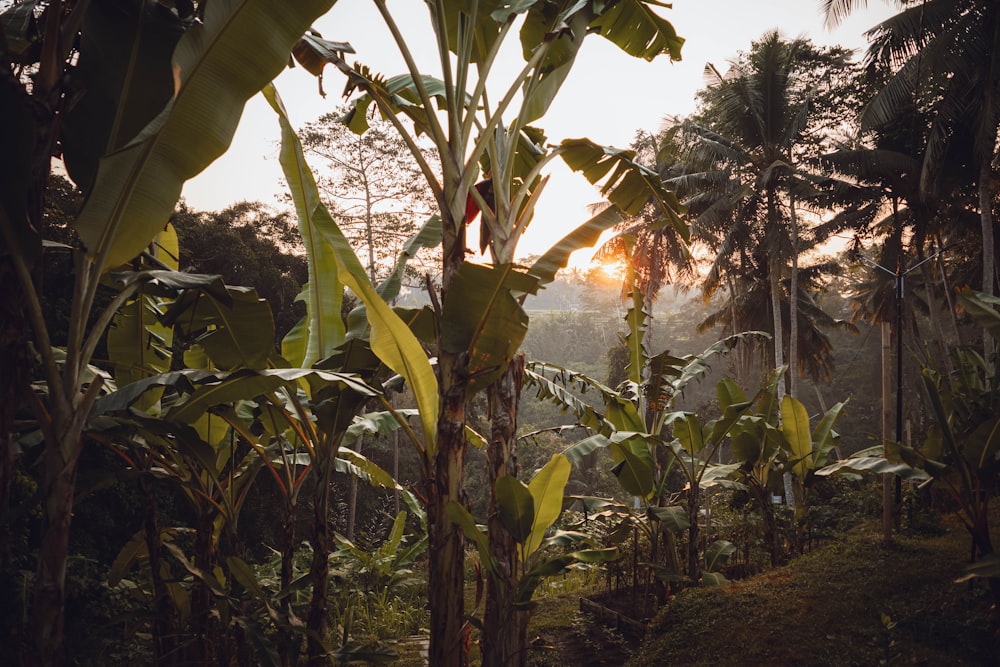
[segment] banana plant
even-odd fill
[[[349,247],[318,200],[289,128],[283,129],[284,166],[300,216],[335,249],[337,276],[365,303],[373,352],[413,388],[420,412],[422,432],[411,439],[421,456],[430,527],[431,551],[436,554],[430,573],[431,661],[440,665],[463,664],[462,536],[447,517],[446,506],[460,498],[466,445],[465,399],[505,378],[528,324],[520,299],[550,280],[581,242],[595,243],[599,231],[616,223],[620,210],[632,213],[653,197],[673,219],[680,233],[687,233],[676,212],[681,208],[652,171],[635,164],[632,152],[602,147],[581,138],[547,147],[543,131],[530,125],[545,113],[587,35],[600,34],[633,55],[649,58],[665,53],[678,58],[681,42],[670,25],[644,3],[631,0],[611,6],[602,3],[538,2],[508,6],[492,2],[455,2],[439,0],[428,7],[443,70],[437,77],[419,71],[386,3],[376,4],[407,64],[407,72],[390,79],[343,60],[343,47],[312,34],[301,41],[295,53],[301,64],[318,76],[330,62],[347,77],[347,93],[359,92],[345,121],[358,132],[366,130],[366,114],[373,106],[395,125],[410,147],[439,205],[442,287],[433,293],[432,333],[438,368],[432,370],[418,339],[388,307],[357,266]],[[597,185],[617,208],[587,222],[530,270],[514,264],[516,247],[547,181],[544,170],[557,156]],[[516,34],[518,24],[526,67],[491,98],[497,83],[492,68],[504,42]],[[493,265],[475,265],[466,260],[466,229],[476,215],[481,216],[481,250],[490,249]],[[415,143],[417,134],[430,136],[442,160],[441,174],[426,164]],[[284,126],[288,124],[278,104],[273,102]]]
[[[53,5],[30,0],[6,7],[1,22],[5,47],[0,55],[5,71],[33,71],[32,77],[5,77],[0,90],[10,123],[4,123],[4,144],[14,147],[5,163],[0,194],[0,236],[4,260],[20,289],[5,291],[3,310],[14,314],[15,347],[0,357],[16,360],[3,374],[15,380],[6,399],[19,403],[18,392],[35,412],[45,435],[45,464],[41,482],[45,525],[34,588],[31,626],[37,663],[57,664],[62,648],[66,555],[84,419],[104,389],[104,378],[89,371],[93,353],[118,307],[132,296],[139,285],[125,285],[103,310],[93,308],[103,275],[140,255],[166,223],[186,180],[202,170],[228,148],[246,100],[283,69],[291,48],[316,18],[329,9],[333,0],[306,0],[291,7],[275,0],[224,0],[208,3],[182,3],[174,10],[158,3],[65,2]],[[63,352],[46,327],[41,294],[32,274],[43,252],[43,198],[57,142],[63,147],[70,176],[85,192],[87,201],[74,224],[84,247],[75,250],[75,288],[68,335]],[[25,331],[30,331],[47,391],[41,395],[27,390],[29,379]],[[4,443],[13,425],[4,418]]]
[[[777,524],[771,499],[773,494],[782,491],[781,475],[786,472],[791,475],[793,492],[795,496],[795,529],[800,537],[808,529],[809,495],[816,481],[817,472],[828,465],[838,436],[833,429],[847,402],[837,403],[824,414],[813,429],[810,425],[808,412],[802,403],[789,395],[778,400],[778,384],[788,367],[784,366],[772,372],[768,384],[757,396],[755,412],[743,416],[732,430],[732,453],[739,466],[732,474],[732,478],[743,484],[759,506],[763,517],[765,537],[772,565],[780,564],[782,557],[778,540]],[[726,380],[728,393],[734,400],[745,401],[745,395],[736,384]]]
[[[498,604],[503,612],[503,622],[514,627],[511,634],[518,638],[506,645],[500,655],[506,664],[527,664],[527,615],[523,613],[536,605],[532,598],[536,589],[545,578],[556,575],[575,565],[606,562],[618,557],[616,548],[596,548],[590,537],[582,533],[563,531],[547,534],[562,512],[565,485],[569,478],[571,464],[564,455],[556,454],[526,484],[512,475],[503,475],[496,480],[495,489],[499,518],[514,541],[518,552],[517,569],[511,570],[491,551],[488,533],[475,523],[475,519],[461,503],[453,502],[448,505],[448,514],[476,548],[481,566],[485,568],[488,577],[499,580],[497,591],[502,596]]]
[[[719,394],[722,416],[703,425],[695,413],[673,410],[673,402],[688,384],[708,372],[711,357],[726,352],[741,341],[758,334],[752,332],[738,335],[717,342],[700,354],[679,358],[664,352],[648,358],[641,343],[645,318],[632,315],[625,317],[630,326],[628,337],[631,360],[626,379],[618,389],[613,389],[582,374],[541,362],[529,362],[525,381],[535,389],[540,399],[551,401],[575,414],[581,425],[591,430],[592,434],[571,446],[565,453],[571,461],[577,461],[602,448],[611,454],[612,470],[624,492],[642,501],[656,518],[667,493],[667,473],[675,466],[688,482],[685,491],[688,516],[686,523],[689,543],[686,572],[681,574],[696,582],[702,579],[702,562],[698,552],[698,514],[702,489],[729,485],[727,477],[736,466],[720,466],[711,460],[732,428],[751,406],[752,402],[735,400],[728,392],[728,385],[719,384]],[[570,387],[597,394],[601,400],[601,405],[586,402],[570,391]],[[656,530],[668,530],[661,521]]]

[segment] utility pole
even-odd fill
[[[903,257],[901,252],[896,271],[891,270],[858,252],[854,255],[872,266],[894,277],[896,305],[895,327],[896,345],[896,408],[895,443],[903,444],[903,375],[902,352],[902,331],[904,307],[904,277],[925,263],[934,259],[951,247],[946,246],[908,268],[904,269]],[[883,443],[888,442],[887,426],[888,422],[888,364],[887,359],[889,346],[887,324],[882,322],[883,381],[883,436]],[[886,506],[894,504],[893,517],[901,502],[901,478],[895,477],[895,502],[891,503],[888,478],[883,478],[884,483],[883,492]],[[883,507],[883,522],[885,522],[887,509]],[[886,539],[891,540],[891,533],[888,533]]]

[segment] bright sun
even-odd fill
[[[623,278],[624,268],[622,262],[619,261],[615,262],[607,262],[600,264],[600,269],[607,278],[616,280],[620,280]]]

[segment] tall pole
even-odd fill
[[[904,307],[904,276],[926,262],[936,258],[947,250],[951,246],[946,246],[905,270],[901,252],[895,272],[859,253],[855,255],[872,266],[894,277],[896,304],[896,425],[895,439],[900,445],[903,441],[903,374],[902,351],[902,331]],[[895,503],[898,507],[901,502],[901,479],[896,476],[895,485]],[[885,424],[885,407],[888,398],[883,391],[883,423]],[[888,350],[888,343],[884,338],[883,343],[883,355]],[[883,376],[884,390],[887,371],[884,365]],[[883,439],[885,436],[885,428],[883,428]]]
[[[904,310],[903,306],[904,296],[904,276],[902,255],[900,258],[897,267],[896,283],[897,323],[896,349],[896,442],[902,444],[903,440],[903,385],[902,340]],[[897,513],[901,507],[902,497],[901,478],[897,476],[895,482],[895,500]]]
[[[889,326],[888,322],[882,322],[880,327],[881,331],[882,372],[881,377],[882,406],[881,423],[883,448],[888,441],[889,435],[889,390],[891,373],[890,368],[890,353],[891,347]],[[894,517],[893,488],[895,475],[891,473],[883,473],[882,478],[883,503],[882,510],[883,541],[889,544],[892,540]]]

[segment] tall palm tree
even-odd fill
[[[981,288],[984,293],[993,295],[996,280],[994,227],[992,207],[997,194],[992,164],[997,152],[1000,123],[1000,4],[989,0],[905,0],[899,13],[876,26],[867,33],[870,43],[866,58],[871,63],[877,62],[888,66],[893,74],[883,89],[871,100],[862,117],[863,127],[878,127],[890,122],[908,105],[917,105],[931,113],[920,177],[920,188],[925,198],[938,196],[941,179],[950,171],[946,167],[949,150],[956,142],[966,142],[967,155],[975,169],[982,240]],[[859,4],[856,0],[824,0],[824,9],[829,24],[836,24]],[[991,355],[994,341],[984,333],[985,354]]]
[[[813,177],[800,167],[806,157],[815,151],[813,130],[820,129],[811,115],[814,108],[811,103],[819,78],[847,68],[848,52],[839,49],[820,51],[804,40],[784,41],[777,32],[768,32],[724,74],[710,64],[705,68],[709,86],[701,94],[703,110],[698,118],[686,120],[684,126],[691,145],[688,156],[689,172],[670,181],[686,198],[685,203],[695,218],[694,230],[716,253],[704,286],[707,295],[726,284],[752,286],[744,280],[766,280],[773,341],[773,366],[785,363],[785,337],[781,304],[787,299],[789,310],[788,358],[798,360],[799,299],[786,296],[798,294],[798,255],[805,249],[797,215],[803,200],[814,195]],[[794,394],[794,372],[785,377],[789,392]],[[785,273],[789,274],[788,293],[784,293]]]

